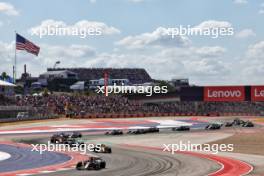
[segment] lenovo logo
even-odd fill
[[[241,97],[242,94],[241,91],[237,90],[238,91],[212,91],[208,90],[208,97],[220,98],[227,97],[225,98],[232,97]]]
[[[264,101],[264,86],[252,86],[251,89],[251,100],[254,101]]]
[[[204,101],[244,101],[245,97],[244,87],[242,86],[212,86],[210,87],[204,87]]]
[[[255,92],[255,97],[264,97],[264,90],[261,90],[255,89],[254,94]]]

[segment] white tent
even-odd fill
[[[0,86],[9,87],[15,87],[17,85],[4,81],[0,80]]]
[[[85,82],[83,81],[79,81],[77,82],[71,86],[70,87],[71,90],[84,90],[85,84]]]

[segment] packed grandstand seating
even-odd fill
[[[85,81],[98,79],[103,78],[105,72],[107,72],[111,79],[127,79],[133,84],[140,84],[148,82],[151,82],[152,80],[150,76],[145,69],[131,68],[54,68],[48,68],[48,71],[64,70],[68,70],[74,72],[78,74],[79,79]]]
[[[139,101],[134,100],[130,100],[125,97],[119,95],[107,96],[109,97],[101,96],[85,96],[55,95],[50,95],[48,96],[27,96],[17,99],[16,105],[21,106],[47,107],[56,114],[69,114],[69,113],[77,115],[84,114],[89,114],[112,113],[112,114],[119,113],[127,114],[144,113],[213,113],[248,113],[259,114],[263,111],[264,107],[264,103],[244,102],[178,102],[149,103],[143,103]]]
[[[16,103],[15,102],[14,100],[4,97],[6,96],[0,95],[0,106],[6,106],[12,104]]]

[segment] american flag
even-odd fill
[[[40,47],[39,47],[22,36],[18,34],[16,34],[16,49],[19,50],[23,50],[27,51],[27,52],[35,55],[38,56],[40,49]]]

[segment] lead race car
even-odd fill
[[[97,170],[104,169],[106,167],[106,163],[105,160],[102,159],[98,157],[90,157],[90,159],[83,161],[78,162],[76,165],[76,169],[79,170]]]

